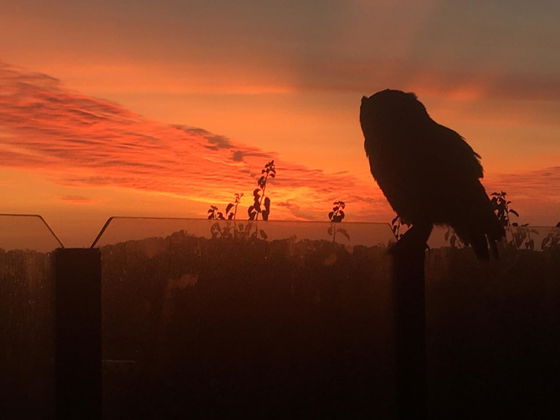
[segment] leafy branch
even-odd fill
[[[275,178],[276,174],[276,170],[274,160],[272,160],[265,165],[264,169],[261,170],[261,175],[257,181],[258,188],[253,190],[253,196],[254,202],[248,209],[249,220],[258,220],[259,214],[261,214],[264,221],[268,220],[270,213],[271,199],[265,196],[267,184],[269,178]]]
[[[343,210],[345,207],[345,202],[343,201],[337,201],[333,202],[333,208],[331,212],[329,212],[328,216],[330,221],[333,222],[337,223],[342,222],[345,216],[345,212]]]
[[[515,210],[509,207],[512,202],[507,200],[507,193],[503,191],[499,192],[495,192],[491,193],[491,203],[493,210],[497,217],[499,222],[504,228],[508,228],[511,222],[510,217],[511,213],[512,214],[519,218],[519,213]]]
[[[328,228],[328,234],[332,236],[332,242],[336,242],[336,234],[339,233],[346,237],[350,241],[350,236],[346,230],[341,228],[337,228],[334,223],[341,223],[345,216],[344,208],[345,208],[345,201],[333,201],[333,207],[332,211],[328,213],[329,219],[333,224]]]
[[[227,205],[225,211],[225,216],[223,212],[219,211],[217,206],[211,205],[208,211],[208,220],[235,220],[236,218],[237,210],[240,200],[244,193],[235,193],[234,198],[234,202]]]
[[[222,212],[218,211],[218,207],[214,205],[211,205],[208,211],[208,220],[225,220],[225,218]]]

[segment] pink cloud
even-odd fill
[[[28,72],[0,63],[0,125],[2,132],[0,139],[0,166],[26,169],[40,173],[55,184],[86,189],[98,186],[114,186],[138,190],[171,194],[193,200],[211,203],[228,202],[235,192],[244,192],[247,201],[263,166],[268,160],[276,159],[278,174],[269,191],[276,209],[275,217],[282,218],[325,220],[333,200],[345,200],[350,220],[389,221],[393,214],[380,191],[371,179],[363,180],[344,172],[331,174],[283,159],[275,154],[199,128],[165,124],[146,118],[111,102],[67,90],[58,80],[45,74]],[[506,190],[534,224],[551,224],[560,218],[560,168],[554,167],[538,171],[490,176],[486,182],[488,191]],[[90,203],[85,196],[63,196],[58,199],[75,203]]]
[[[190,199],[212,201],[229,200],[234,192],[252,191],[263,164],[275,158],[279,176],[274,181],[270,193],[274,201],[282,202],[296,202],[307,211],[303,216],[298,206],[284,206],[284,217],[325,217],[333,199],[354,200],[355,217],[366,217],[377,211],[386,212],[387,207],[373,183],[366,185],[348,174],[328,174],[319,169],[311,169],[296,163],[285,161],[273,153],[239,143],[225,136],[214,134],[200,128],[159,123],[129,111],[114,103],[67,90],[59,81],[47,75],[28,72],[3,64],[0,69],[0,125],[6,135],[0,138],[0,152],[4,158],[0,165],[7,167],[22,167],[42,172],[57,184],[75,187],[116,186],[141,190],[175,194]]]

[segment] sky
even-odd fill
[[[237,191],[245,193],[240,210],[247,208],[259,172],[266,162],[274,158],[279,174],[268,187],[272,203],[271,219],[326,220],[333,200],[345,200],[348,221],[390,221],[393,213],[370,175],[358,119],[360,97],[388,88],[415,92],[435,120],[462,134],[482,157],[487,191],[507,191],[521,222],[548,226],[560,221],[560,51],[559,3],[545,0],[532,5],[521,1],[401,1],[330,0],[146,1],[56,1],[2,1],[0,56],[0,213],[42,213],[65,242],[77,246],[90,241],[107,217],[115,215],[204,217],[210,204],[224,207]]]

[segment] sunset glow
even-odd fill
[[[246,193],[240,209],[244,217],[259,171],[268,160],[275,159],[279,174],[267,190],[273,202],[271,219],[325,220],[333,200],[345,200],[349,221],[389,221],[393,214],[370,174],[358,120],[359,98],[387,87],[415,92],[436,121],[457,130],[483,158],[487,191],[506,190],[521,215],[521,222],[547,226],[560,221],[560,60],[557,54],[560,38],[554,12],[536,7],[527,12],[520,1],[502,7],[490,3],[469,8],[457,2],[419,1],[405,8],[386,1],[325,1],[319,10],[312,2],[217,2],[211,7],[202,2],[98,2],[94,4],[79,0],[71,3],[24,1],[7,5],[0,18],[4,33],[0,45],[0,170],[1,212],[40,213],[53,222],[55,229],[75,243],[87,242],[105,218],[114,214],[204,217],[209,204],[225,206],[237,191]],[[521,21],[528,12],[532,20]]]

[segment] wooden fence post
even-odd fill
[[[102,394],[101,339],[101,263],[99,250],[86,248],[58,248],[53,255],[53,261],[55,289],[55,410],[57,419],[101,419]]]
[[[425,261],[425,242],[420,242],[416,247],[396,247],[393,253],[393,293],[395,309],[396,378],[397,388],[397,402],[398,418],[404,420],[422,420],[427,418],[426,393],[426,350],[425,283],[424,265]]]

